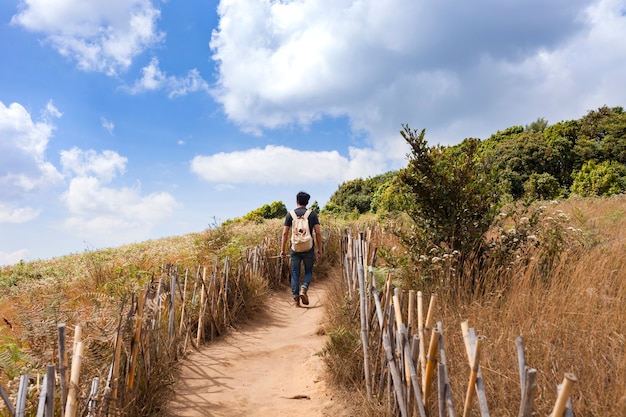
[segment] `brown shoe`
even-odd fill
[[[294,302],[294,306],[296,307],[300,307],[300,301],[299,297],[295,297],[293,300]]]
[[[300,295],[300,299],[303,305],[309,305],[309,300],[307,294],[307,288],[303,287],[301,287]]]

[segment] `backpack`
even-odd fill
[[[307,252],[312,249],[313,245],[313,238],[312,238],[309,226],[308,218],[312,210],[308,209],[303,216],[297,216],[294,210],[290,211],[292,219],[292,228],[291,247],[294,252]]]

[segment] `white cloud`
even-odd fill
[[[163,41],[164,35],[158,31],[156,25],[161,13],[150,0],[110,0],[105,2],[77,0],[21,0],[19,7],[19,13],[12,17],[11,22],[22,26],[29,30],[43,34],[48,42],[60,53],[76,61],[80,69],[87,71],[96,71],[114,75],[129,68],[133,58],[149,47]]]
[[[76,147],[70,150],[61,152],[61,163],[65,171],[80,177],[94,175],[98,181],[109,182],[119,174],[123,174],[126,168],[127,158],[120,155],[114,151],[106,150],[99,154],[93,150],[84,151]]]
[[[61,153],[61,162],[67,175],[75,175],[71,180],[68,190],[63,194],[62,199],[70,214],[64,225],[74,233],[92,240],[121,243],[136,239],[144,239],[148,237],[151,229],[159,222],[169,217],[178,206],[173,196],[164,192],[143,195],[139,186],[117,188],[105,185],[119,175],[124,173],[127,159],[112,151],[108,150],[98,153],[92,150],[84,151],[76,148]]]
[[[102,126],[111,136],[113,133],[113,131],[115,127],[114,123],[110,121],[103,117],[102,116],[101,121]]]
[[[262,149],[258,148],[228,153],[219,153],[207,156],[197,156],[192,160],[190,165],[191,171],[205,181],[223,184],[245,183],[266,184],[286,184],[317,183],[329,182],[334,183],[357,177],[365,177],[380,173],[384,165],[380,154],[371,150],[350,148],[350,159],[343,157],[336,151],[321,152],[303,151],[281,146],[269,145]]]
[[[164,72],[159,69],[159,60],[154,57],[146,67],[142,68],[142,77],[128,90],[133,94],[149,91],[165,90],[170,98],[182,96],[199,91],[209,92],[208,83],[201,77],[197,69],[193,69],[184,77],[167,76]]]
[[[9,253],[0,252],[0,265],[11,265],[19,263],[20,259],[21,260],[29,259],[30,251],[26,249],[21,249],[16,251]]]
[[[40,214],[41,210],[28,207],[24,207],[12,208],[6,205],[0,203],[0,223],[13,223],[17,224],[24,223],[28,222],[34,219]]]
[[[307,125],[323,117],[348,116],[354,132],[366,132],[372,148],[398,161],[403,158],[406,149],[398,146],[398,132],[404,122],[415,128],[426,128],[429,142],[446,144],[459,142],[466,137],[486,137],[498,129],[544,117],[553,122],[582,116],[586,111],[606,104],[619,105],[626,91],[626,80],[619,71],[626,66],[626,21],[624,0],[543,0],[495,2],[481,0],[473,2],[417,2],[410,0],[339,2],[332,0],[305,0],[294,2],[243,0],[222,0],[218,8],[219,24],[211,39],[212,57],[218,66],[218,80],[213,93],[229,118],[249,132],[256,133],[293,124]]]
[[[23,198],[27,195],[58,184],[62,182],[62,177],[53,164],[47,161],[45,153],[49,141],[55,128],[49,121],[34,122],[26,109],[18,103],[12,103],[7,107],[0,101],[0,202],[12,201]],[[57,117],[61,114],[49,102],[46,110],[44,112],[44,118]]]

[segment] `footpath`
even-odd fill
[[[298,308],[293,305],[289,288],[271,294],[267,309],[245,323],[240,324],[225,337],[206,345],[200,350],[192,353],[182,362],[179,376],[172,388],[174,393],[164,414],[168,417],[284,417],[295,416],[318,417],[346,417],[355,415],[344,406],[342,399],[329,388],[325,381],[325,365],[319,354],[328,338],[323,333],[321,324],[324,319],[325,282],[314,282],[309,290],[309,305]]]

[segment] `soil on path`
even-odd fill
[[[182,364],[179,377],[173,387],[174,393],[166,411],[166,416],[187,417],[299,416],[316,417],[331,416],[335,417],[352,416],[339,395],[333,392],[325,382],[325,365],[318,354],[325,344],[326,337],[321,330],[324,317],[325,286],[323,282],[315,282],[309,290],[309,305],[295,308],[288,289],[271,294],[267,310],[242,325],[223,338],[204,346],[202,350],[190,354]]]

